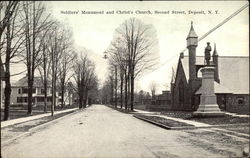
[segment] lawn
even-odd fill
[[[217,125],[234,124],[249,123],[249,117],[238,117],[225,114],[227,115],[220,117],[194,117],[192,116],[192,112],[174,111],[170,111],[172,112],[162,112],[162,114],[168,116],[172,117],[179,118],[186,120],[190,120],[199,122],[206,123],[212,125]]]

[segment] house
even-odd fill
[[[249,57],[237,56],[219,56],[219,51],[218,53],[215,45],[213,49],[211,58],[212,58],[210,65],[215,67],[214,81],[214,85],[215,93],[217,97],[217,103],[222,110],[233,112],[242,112],[249,111]],[[171,84],[172,110],[184,110],[193,111],[197,109],[200,102],[201,88],[202,81],[200,69],[205,66],[205,56],[196,56],[196,48],[198,45],[198,37],[194,31],[193,25],[192,24],[187,39],[188,56],[186,56],[182,53],[180,54],[177,66],[176,75],[175,80]]]
[[[66,106],[70,106],[76,104],[76,100],[74,99],[75,97],[74,86],[72,82],[70,82],[66,85],[65,89],[65,93],[63,94],[61,92],[61,91],[58,92],[58,101],[59,103],[57,104],[61,104],[62,100],[62,95],[65,95],[64,96],[64,105]],[[60,89],[60,87],[58,87],[59,91]]]
[[[27,75],[25,76],[12,85],[11,102],[11,104],[26,105],[28,104],[28,77]],[[34,81],[33,88],[32,93],[33,91],[33,97],[32,101],[34,106],[43,106],[44,104],[44,92],[45,94],[43,83],[41,77],[34,77]],[[50,106],[51,106],[52,102],[52,90],[51,83],[52,82],[48,81],[47,94],[47,105]],[[56,106],[58,102],[58,92],[56,95]]]

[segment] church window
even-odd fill
[[[239,105],[244,105],[244,97],[237,97],[238,106]]]

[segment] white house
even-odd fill
[[[25,76],[12,85],[11,102],[11,104],[27,105],[28,101],[28,76]],[[41,77],[34,77],[33,92],[33,105],[36,106],[43,106],[44,104],[44,92],[45,94],[43,83]],[[51,105],[52,103],[52,90],[51,83],[52,82],[48,81],[47,94],[47,105]],[[56,92],[56,106],[58,102],[58,95]]]

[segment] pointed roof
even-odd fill
[[[193,22],[191,20],[191,27],[189,33],[187,37],[187,39],[190,38],[198,38],[197,34],[195,32],[193,26]]]
[[[214,47],[213,56],[218,56],[218,54],[216,48],[216,44],[215,42]]]

